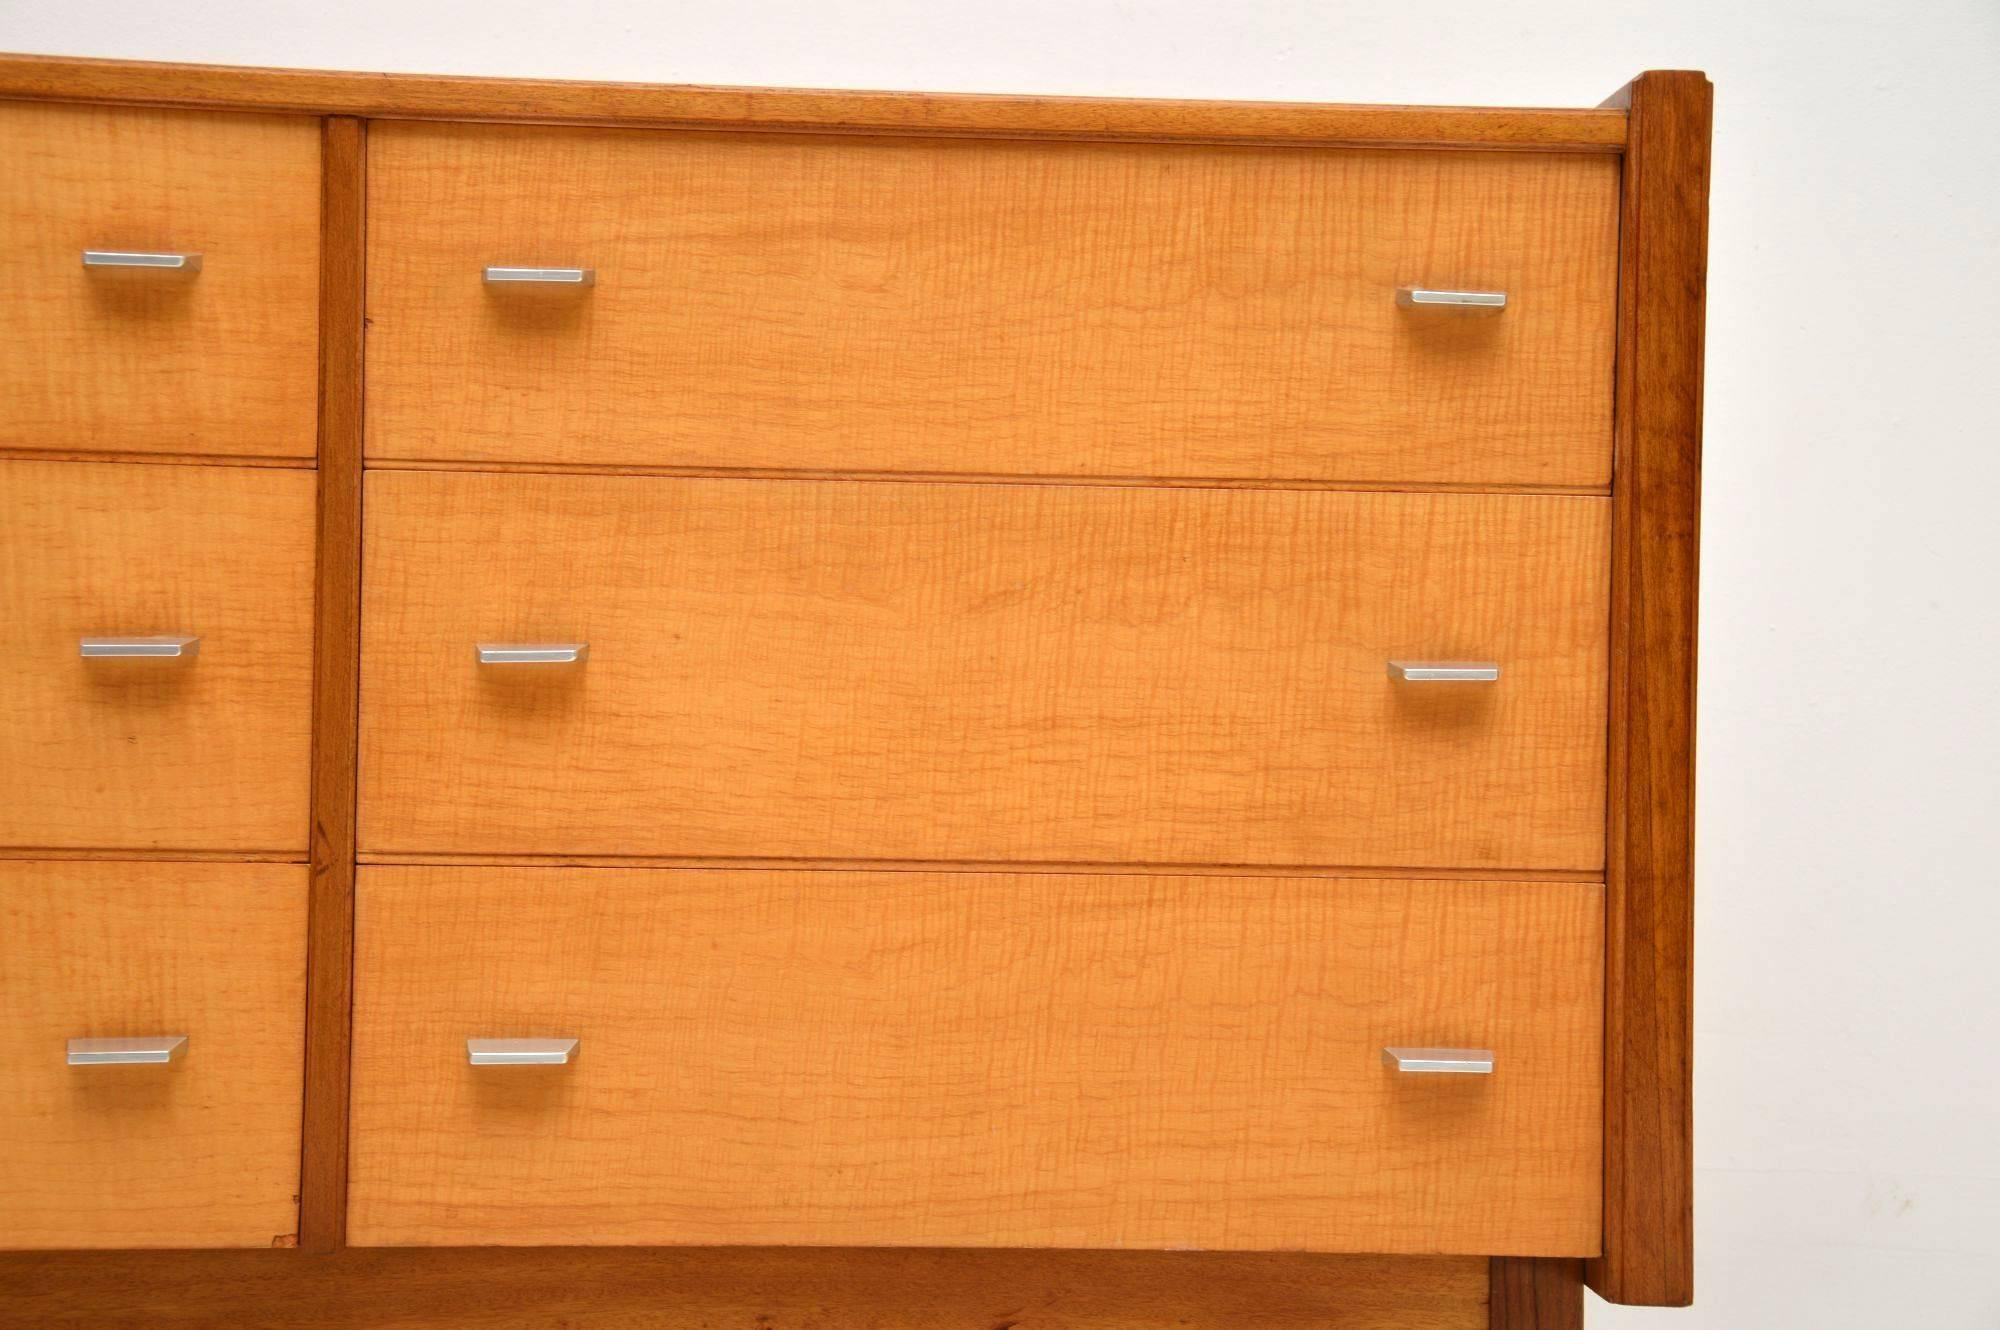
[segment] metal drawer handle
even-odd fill
[[[587,658],[588,643],[511,644],[499,643],[480,643],[476,649],[478,663],[485,665],[508,664],[580,664]]]
[[[488,284],[539,284],[589,287],[595,285],[595,270],[591,268],[506,266],[488,266],[483,269],[483,281]]]
[[[521,1066],[566,1065],[576,1057],[580,1041],[574,1038],[540,1039],[487,1039],[471,1038],[466,1041],[469,1066]]]
[[[1497,682],[1500,676],[1500,666],[1495,662],[1441,661],[1414,661],[1392,660],[1386,664],[1392,678],[1407,682]]]
[[[189,1042],[185,1034],[138,1038],[72,1038],[67,1041],[67,1064],[73,1066],[100,1065],[156,1065],[172,1063],[182,1056]]]
[[[1402,286],[1397,293],[1397,303],[1399,307],[1411,309],[1449,309],[1491,311],[1497,312],[1505,309],[1508,302],[1507,292],[1501,291],[1453,290],[1410,286]]]
[[[100,250],[86,250],[81,253],[84,268],[108,268],[160,270],[193,274],[201,271],[203,255],[196,253],[149,252]]]
[[[133,637],[87,637],[79,640],[79,655],[84,658],[168,658],[191,659],[197,656],[201,639],[197,636],[137,636]]]
[[[1491,1075],[1494,1069],[1494,1055],[1491,1050],[1477,1049],[1386,1047],[1382,1050],[1382,1065],[1398,1072],[1422,1074],[1468,1074]]]

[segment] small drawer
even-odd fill
[[[358,890],[350,1241],[367,1245],[769,1245],[1259,1249],[1581,1256],[1596,1253],[1600,1220],[1601,888],[1591,884],[1218,876],[363,867]],[[1486,1074],[1394,1069],[1383,1050],[1410,1046],[1484,1054]]]
[[[899,139],[382,123],[369,131],[368,449],[372,458],[923,473],[1324,479],[1583,486],[1608,484],[1619,173],[1616,156]],[[1505,294],[1505,310],[1398,299],[1404,288]]]
[[[303,469],[0,461],[0,651],[8,683],[0,692],[0,846],[302,852],[307,842],[315,476]]]
[[[1609,500],[1593,497],[1395,494],[1139,487],[560,476],[375,471],[368,477],[362,674],[360,845],[370,852],[551,854],[1596,870],[1603,865]]]
[[[265,1247],[296,1232],[302,1086],[306,868],[283,865],[0,861],[0,1174],[0,1248]]]
[[[319,121],[309,118],[11,103],[0,106],[0,154],[8,162],[8,187],[0,193],[0,283],[10,303],[7,353],[0,357],[0,448],[309,457],[316,447],[319,250]]]

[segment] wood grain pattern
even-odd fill
[[[0,690],[0,842],[23,846],[264,851],[305,848],[312,628],[311,473],[296,470],[0,461],[0,658],[8,662],[7,686]],[[199,634],[201,654],[194,660],[82,660],[79,638],[164,633]]]
[[[350,1240],[358,1245],[645,1244],[1012,1246],[1577,1254],[1597,1249],[1601,890],[1591,885],[1288,879],[364,867],[359,873]],[[1397,1044],[1493,1047],[1501,1069],[1491,1078],[1401,1076],[1379,1064],[1382,1046]],[[468,1068],[464,1040],[473,1037],[578,1037],[581,1056],[564,1068]]]
[[[1608,477],[1618,168],[1611,157],[845,139],[388,123],[370,132],[369,458],[991,473],[1603,485]],[[1399,310],[1395,290],[1408,283],[1508,290],[1511,306],[1499,316]],[[594,267],[596,286],[570,291],[483,285],[487,263]]]
[[[1177,876],[1296,876],[1299,866],[1233,865],[1186,863],[853,859],[760,857],[519,855],[382,853],[360,852],[357,862],[398,865],[482,867],[715,868],[753,867],[802,871],[983,871],[1022,873],[1152,874],[1164,872]],[[1430,866],[1313,865],[1312,876],[1477,880],[1602,882],[1602,871],[1541,869],[1472,869]]]
[[[346,1207],[346,1134],[349,1067],[360,616],[363,281],[365,177],[364,125],[356,119],[335,117],[325,122],[323,148],[320,429],[317,506],[312,775],[312,883],[309,910],[306,1069],[300,1241],[310,1251],[332,1250],[343,1242]]]
[[[292,1252],[0,1256],[0,1326],[53,1330],[163,1330],[241,1326],[270,1330],[669,1330],[1244,1330],[1486,1330],[1486,1261],[1475,1259],[1292,1254],[775,1249],[516,1249],[349,1250],[319,1257]]]
[[[1605,1248],[1586,1271],[1591,1286],[1611,1302],[1684,1306],[1693,1299],[1692,1010],[1694,742],[1703,332],[1712,87],[1699,72],[1647,73],[1628,90],[1634,134],[1625,176],[1612,600],[1612,682],[1608,855]]]
[[[371,473],[365,571],[360,846],[371,853],[603,854],[1592,869],[1602,866],[1606,499],[508,476]],[[1501,660],[1504,679],[1493,687],[1396,685],[1384,662],[1408,658]],[[478,667],[478,641],[588,641],[581,668]]]
[[[8,162],[9,184],[0,194],[0,286],[9,292],[9,347],[0,360],[0,447],[310,457],[314,414],[314,299],[318,264],[316,123],[300,118],[15,103],[0,106],[0,155]],[[84,269],[80,254],[87,249],[188,251],[205,256],[197,275]]]
[[[1489,1330],[1584,1330],[1582,1266],[1577,1260],[1502,1257],[1493,1259],[1490,1268]]]
[[[6,1068],[0,1116],[0,1248],[267,1246],[296,1228],[305,870],[291,866],[0,862],[0,937],[6,938],[6,962],[0,965],[0,1065]],[[69,1067],[64,1063],[67,1038],[186,1034],[187,1053],[167,1067]]]
[[[1458,108],[747,88],[271,69],[0,54],[0,97],[338,114],[404,120],[553,122],[891,134],[1286,143],[1378,143],[1414,146],[1614,152],[1625,142],[1625,115],[1616,109]]]

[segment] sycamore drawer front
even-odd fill
[[[319,257],[319,121],[310,118],[12,103],[0,105],[0,156],[7,161],[8,185],[0,194],[0,280],[10,304],[7,353],[0,358],[0,446],[51,450],[311,457],[316,443]]]
[[[1271,478],[1569,486],[1608,484],[1618,165],[1611,155],[1414,152],[742,135],[382,122],[369,130],[367,448],[374,459],[1044,475]],[[1398,303],[1403,286],[1506,293],[1504,313]],[[539,270],[554,281],[484,280],[492,267]]]
[[[374,852],[800,857],[915,860],[1497,867],[1596,871],[1603,862],[1608,500],[1568,497],[373,472],[368,480],[362,659],[361,849]],[[1390,660],[1496,661],[1497,682],[1408,682],[1391,675]],[[480,663],[480,645],[534,649],[538,661]]]
[[[363,867],[358,894],[350,1239],[364,1245],[702,1244],[1184,1248],[1585,1255],[1598,1249],[1602,891],[1596,884],[1149,875]],[[1392,1071],[1381,1050],[1395,1044],[1474,1046],[1492,1051],[1492,1074],[1453,1076]],[[468,1039],[577,1041],[567,1063],[470,1065]]]
[[[265,1247],[296,1232],[301,1102],[307,869],[291,865],[0,861],[0,1081],[0,1248]],[[171,1062],[106,1062],[100,1046],[69,1047],[72,1040],[170,1041],[184,1038]]]
[[[0,846],[301,852],[306,846],[310,709],[314,476],[306,470],[242,467],[0,461],[0,655],[7,663],[6,687],[0,689]]]

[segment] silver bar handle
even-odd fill
[[[1467,1074],[1490,1075],[1494,1069],[1494,1053],[1489,1049],[1386,1047],[1382,1051],[1382,1065],[1398,1072],[1421,1074]]]
[[[1497,682],[1500,676],[1500,666],[1495,662],[1449,661],[1421,661],[1389,660],[1387,666],[1390,676],[1403,682],[1471,682],[1486,683]]]
[[[574,1038],[501,1039],[470,1038],[466,1041],[469,1066],[532,1066],[567,1065],[576,1057],[580,1041]]]
[[[1411,309],[1447,309],[1489,311],[1499,312],[1505,309],[1508,302],[1507,292],[1500,291],[1440,289],[1415,286],[1403,286],[1397,290],[1397,303],[1399,307]]]
[[[132,1038],[72,1038],[67,1041],[67,1066],[102,1065],[158,1065],[171,1063],[183,1056],[189,1041],[185,1035]]]
[[[477,661],[483,665],[518,664],[575,664],[584,662],[588,653],[588,643],[549,643],[543,644],[481,643],[476,646]]]
[[[161,636],[109,637],[86,637],[79,640],[79,656],[89,659],[112,658],[167,658],[190,659],[198,655],[201,638],[197,636]]]
[[[84,268],[105,268],[138,269],[173,271],[191,274],[201,271],[203,256],[199,253],[154,252],[100,250],[86,250],[81,253]]]
[[[488,284],[535,284],[589,287],[595,285],[595,269],[589,268],[511,266],[488,266],[483,269],[483,281]]]

